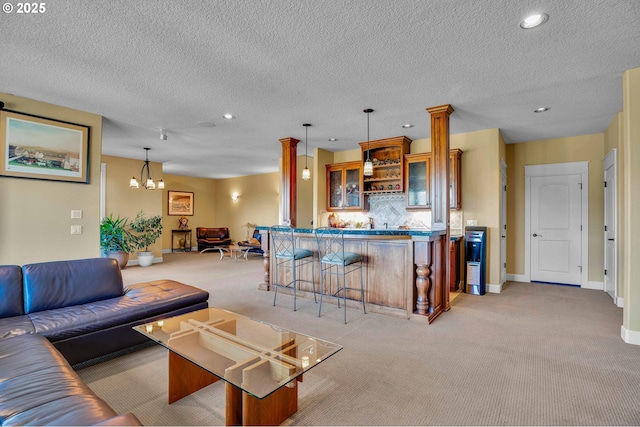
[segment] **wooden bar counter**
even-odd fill
[[[446,253],[449,249],[445,231],[433,231],[421,229],[397,230],[387,230],[345,229],[345,250],[362,254],[364,258],[364,285],[367,310],[377,312],[410,318],[423,318],[431,322],[444,311],[449,309],[449,287],[446,283]],[[317,246],[313,229],[295,228],[294,233],[297,247],[311,250],[316,254],[315,271],[315,286],[318,291],[320,268],[317,256]],[[273,262],[270,256],[270,243],[268,227],[259,226],[265,259],[265,283],[259,285],[261,289],[270,290],[270,283],[275,282]],[[298,296],[313,298],[311,281],[312,277],[311,265],[307,264],[298,269],[298,277],[306,281],[299,284]],[[279,283],[288,283],[292,280],[290,269],[280,269]],[[346,276],[351,288],[359,288],[359,273]],[[348,305],[357,308],[361,308],[359,301],[351,301]],[[359,298],[357,293],[352,297]]]

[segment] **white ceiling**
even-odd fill
[[[415,140],[430,136],[429,116],[425,108],[448,103],[456,110],[451,117],[452,134],[499,127],[507,143],[603,132],[622,106],[622,72],[640,66],[640,0],[349,0],[115,1],[59,0],[45,2],[46,13],[35,15],[4,13],[0,16],[0,91],[103,115],[103,154],[143,160],[145,147],[151,147],[150,160],[164,163],[164,173],[214,178],[221,178],[277,171],[281,152],[280,137],[299,138],[298,154],[304,154],[304,123],[309,122],[308,150],[319,147],[333,151],[356,149],[367,137],[365,108],[371,108],[370,129],[371,140],[403,135]],[[531,12],[546,12],[551,18],[540,28],[524,31],[518,26],[521,19]],[[213,121],[217,127],[199,128],[198,121]],[[552,108],[544,114],[532,113],[540,105]],[[168,141],[159,140],[160,128],[167,129]],[[234,113],[236,120],[222,120],[223,113]],[[416,125],[410,129],[400,128],[405,122]]]

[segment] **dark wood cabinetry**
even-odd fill
[[[461,246],[461,242],[463,238],[453,238],[450,240],[449,251],[450,279],[449,281],[450,291],[454,292],[454,291],[463,290],[459,288],[460,284],[460,276]]]
[[[348,162],[332,164],[326,166],[327,176],[327,211],[356,210],[362,210],[363,203],[362,190],[362,162],[357,161],[353,162]]]
[[[405,154],[405,161],[404,175],[407,197],[407,209],[431,209],[431,153],[419,153],[417,154]],[[453,210],[459,210],[462,206],[461,177],[461,164],[462,150],[458,149],[451,149],[449,158],[450,164],[450,208]]]
[[[373,164],[373,175],[369,177],[364,177],[363,183],[365,196],[373,194],[386,193],[400,193],[404,192],[404,155],[408,153],[412,141],[408,138],[404,136],[359,143],[362,150],[362,155],[363,163],[367,158],[367,151],[369,151],[369,157]]]

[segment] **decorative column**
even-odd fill
[[[261,248],[263,252],[263,257],[264,279],[263,283],[260,283],[258,289],[260,290],[271,291],[270,282],[270,254],[269,250],[270,246],[270,237],[269,230],[260,230],[261,240]]]
[[[446,233],[438,246],[442,246],[443,266],[436,269],[436,282],[443,284],[443,289],[439,291],[442,297],[442,306],[445,311],[450,309],[449,287],[445,284],[449,283],[450,271],[449,253],[446,249],[450,240],[450,186],[451,168],[449,155],[450,147],[450,140],[449,117],[454,111],[450,103],[425,109],[430,113],[431,125],[431,167],[432,211],[431,230],[442,230]]]
[[[280,139],[282,146],[282,210],[283,220],[286,224],[288,221],[292,228],[296,226],[297,189],[297,151],[296,146],[300,141],[291,137]]]

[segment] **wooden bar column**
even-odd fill
[[[431,125],[431,130],[432,204],[432,215],[431,226],[432,230],[442,230],[446,231],[443,244],[439,245],[444,252],[441,257],[445,267],[441,269],[436,269],[435,274],[440,275],[435,281],[444,284],[444,289],[435,291],[442,296],[444,311],[450,310],[449,288],[445,285],[449,282],[450,270],[448,244],[450,240],[450,161],[449,153],[450,149],[450,140],[449,117],[454,111],[451,105],[445,104],[425,109],[430,113]]]
[[[284,223],[288,221],[292,227],[296,227],[297,187],[297,145],[300,141],[291,137],[279,139],[282,145],[282,212]]]

